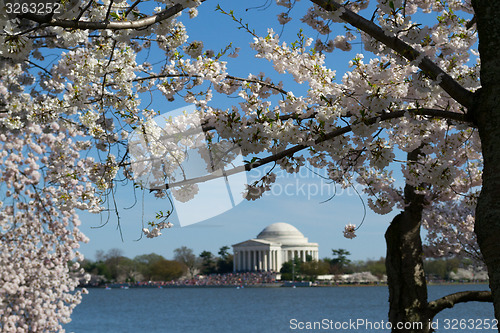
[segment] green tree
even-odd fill
[[[217,267],[215,259],[213,255],[210,251],[204,251],[200,254],[201,264],[201,273],[207,275],[211,274],[216,273],[217,269]]]
[[[348,251],[344,249],[332,249],[332,255],[335,257],[331,259],[330,264],[331,266],[330,271],[334,274],[341,274],[345,273],[347,267],[351,262],[352,261],[346,257],[352,254]]]
[[[283,280],[291,280],[295,281],[298,276],[300,276],[303,263],[298,257],[296,257],[292,260],[290,260],[284,263],[283,264],[281,270],[280,268],[281,278]]]
[[[462,260],[458,258],[443,258],[435,259],[431,258],[424,261],[424,269],[427,275],[435,277],[439,279],[448,280],[450,272],[456,271],[459,267],[463,266],[467,266],[467,262]]]
[[[329,272],[330,264],[329,262],[326,262],[322,260],[318,261],[310,260],[312,261],[307,261],[301,264],[300,273],[307,277],[308,279],[313,281],[316,280],[317,276],[326,274]]]
[[[228,273],[233,271],[233,255],[228,252],[229,248],[228,246],[224,246],[219,249],[218,255],[219,253],[219,257],[217,260],[217,271],[219,274]]]
[[[88,273],[92,275],[98,276],[102,276],[107,281],[111,281],[112,278],[111,273],[109,269],[105,263],[101,261],[96,261],[84,260],[81,264],[82,268]]]
[[[347,270],[351,272],[369,272],[378,277],[378,278],[382,278],[386,273],[385,258],[382,257],[377,260],[371,260],[371,259],[363,261],[359,261],[349,264]]]
[[[151,264],[151,280],[158,281],[167,281],[174,280],[180,278],[184,274],[187,269],[183,264],[177,261],[168,260],[164,259],[161,259]]]
[[[123,257],[123,250],[116,248],[111,248],[104,256],[104,263],[109,271],[111,276],[111,279],[115,281],[118,279],[120,272],[119,264]]]
[[[199,261],[194,253],[192,249],[185,247],[187,246],[183,246],[174,250],[174,260],[175,260],[184,264],[187,268],[190,277],[192,278],[194,275],[199,265]]]
[[[147,254],[136,256],[134,259],[137,269],[141,274],[145,280],[151,280],[153,275],[152,269],[152,265],[157,262],[165,259],[164,257],[155,253],[149,253],[151,254]]]

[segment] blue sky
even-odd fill
[[[160,238],[152,239],[140,238],[143,224],[154,216],[156,211],[170,209],[168,201],[152,199],[146,192],[144,202],[141,191],[136,192],[137,202],[132,209],[126,209],[135,203],[131,185],[118,188],[116,199],[120,209],[120,225],[123,236],[123,242],[117,227],[117,218],[112,214],[108,224],[101,226],[108,218],[104,215],[81,214],[82,229],[91,242],[82,245],[81,252],[92,260],[97,250],[121,249],[127,257],[154,252],[169,258],[173,257],[173,250],[181,246],[192,248],[198,254],[205,250],[216,253],[220,247],[237,243],[255,237],[267,225],[277,222],[285,222],[294,225],[312,242],[319,243],[320,258],[331,256],[331,249],[344,248],[351,252],[351,259],[356,260],[385,256],[384,232],[397,211],[381,217],[367,209],[365,221],[354,239],[343,238],[343,227],[349,223],[359,225],[363,218],[364,208],[359,196],[352,190],[337,189],[336,197],[326,202],[334,192],[334,188],[312,172],[305,169],[298,175],[285,175],[281,173],[272,191],[259,200],[249,202],[245,200],[235,207],[222,214],[199,223],[183,227],[173,218],[174,228],[165,230]],[[267,61],[254,58],[247,45],[253,40],[247,32],[237,29],[237,24],[228,17],[214,11],[218,2],[224,10],[234,9],[236,17],[242,17],[258,35],[265,36],[268,26],[273,26],[278,33],[282,30],[276,21],[276,15],[283,10],[273,5],[266,9],[248,9],[239,1],[222,0],[217,2],[210,0],[199,6],[199,17],[191,20],[184,14],[181,19],[188,29],[190,40],[203,40],[205,47],[219,51],[232,41],[234,47],[241,47],[240,57],[228,65],[232,74],[246,77],[249,72],[256,74],[260,72],[273,73],[272,67]],[[354,45],[353,51],[348,53],[336,51],[327,64],[337,71],[339,79],[347,68],[348,61],[357,52],[361,52],[361,45]],[[163,113],[187,105],[180,99],[170,103],[156,94],[150,107]],[[283,37],[292,39],[303,25],[290,24],[283,32]],[[224,107],[239,101],[227,98],[214,100],[212,104]],[[284,88],[305,89],[283,75]],[[153,63],[162,60],[161,55],[152,52],[148,60]],[[309,2],[301,1],[291,13],[301,11]],[[263,171],[258,170],[248,175],[250,179]],[[312,33],[310,37],[316,38],[318,34]],[[200,205],[199,210],[207,209]]]

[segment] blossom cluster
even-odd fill
[[[146,236],[148,238],[155,238],[161,235],[162,234],[161,231],[162,229],[171,228],[173,227],[173,224],[170,222],[161,222],[157,224],[151,229],[145,228],[143,228],[143,232]]]
[[[262,73],[257,80],[243,81],[235,91],[236,82],[231,81],[231,90],[218,89],[218,92],[238,95],[243,101],[227,110],[207,109],[207,121],[214,125],[220,138],[237,142],[245,155],[257,154],[265,151],[274,154],[284,151],[292,145],[309,146],[310,156],[297,154],[276,160],[277,165],[289,172],[294,172],[293,164],[299,167],[304,156],[314,167],[327,168],[334,182],[346,187],[356,181],[365,186],[369,208],[380,214],[386,214],[397,208],[403,210],[405,206],[404,190],[395,180],[392,164],[399,163],[406,184],[414,186],[426,198],[425,216],[436,216],[441,203],[447,207],[461,198],[475,198],[474,189],[481,184],[482,161],[478,132],[457,122],[420,115],[418,110],[425,108],[463,114],[463,108],[441,88],[439,78],[433,79],[423,73],[418,67],[424,56],[434,62],[466,89],[473,91],[479,88],[479,69],[475,47],[477,33],[468,26],[467,16],[472,12],[468,1],[377,1],[377,10],[372,16],[387,36],[396,36],[421,54],[411,62],[365,32],[356,34],[349,29],[338,35],[333,34],[334,22],[340,22],[343,9],[327,11],[314,4],[300,20],[327,38],[315,41],[301,33],[293,43],[283,42],[271,28],[265,37],[255,37],[251,46],[256,52],[256,57],[269,60],[278,74],[291,76],[297,83],[307,86],[307,94],[298,96]],[[357,37],[367,53],[356,55],[349,63],[351,69],[337,80],[335,70],[328,67],[326,52],[351,51],[351,44]],[[445,229],[436,228],[436,223],[423,223],[429,228],[428,253],[432,253],[445,244],[435,241]],[[244,195],[248,200],[255,200],[271,187],[264,177],[260,183],[249,185]],[[323,136],[340,129],[344,123],[350,126],[349,134],[335,136],[332,140],[320,140]],[[417,23],[421,14],[436,11],[437,19],[433,25]],[[357,12],[367,9],[368,1],[351,1],[345,8]],[[455,238],[447,237],[447,242],[464,251],[459,235],[454,232]],[[405,116],[383,121],[371,121],[377,117],[388,116],[406,110]],[[395,156],[419,151],[417,160],[411,161]],[[471,227],[474,218],[467,214],[469,227],[466,239],[475,242]],[[278,23],[285,24],[292,18],[289,13],[278,15]],[[275,1],[279,5],[290,9],[294,5],[289,1]],[[457,223],[466,217],[456,215]],[[364,58],[371,53],[369,60]]]
[[[344,231],[343,233],[345,238],[351,239],[356,237],[355,230],[356,232],[356,226],[352,224],[349,224],[345,226]]]
[[[263,73],[242,78],[228,75],[225,61],[200,50],[202,43],[194,42],[184,49],[195,60],[178,58],[165,67],[164,72],[168,78],[158,80],[157,84],[169,100],[183,90],[185,102],[196,104],[204,113],[203,122],[216,131],[216,140],[237,144],[245,157],[263,153],[278,154],[293,145],[309,147],[309,153],[288,155],[275,161],[277,165],[288,172],[295,172],[304,165],[304,159],[315,167],[326,168],[334,181],[347,188],[355,181],[365,186],[369,207],[378,214],[385,214],[405,207],[404,189],[395,180],[394,171],[387,168],[398,162],[406,184],[414,186],[425,198],[425,203],[452,203],[462,197],[473,197],[474,188],[480,185],[482,161],[477,131],[459,123],[419,114],[419,110],[428,109],[463,114],[462,106],[452,99],[441,87],[439,77],[433,80],[418,67],[424,56],[434,62],[465,88],[473,91],[479,88],[479,69],[475,47],[477,36],[462,17],[472,13],[467,1],[414,1],[379,1],[373,18],[388,36],[396,36],[421,54],[411,62],[365,32],[355,34],[351,28],[338,35],[333,34],[334,22],[340,22],[344,9],[329,12],[314,4],[300,20],[327,38],[315,41],[301,32],[292,43],[283,42],[272,28],[263,38],[252,34],[255,57],[269,60],[278,75],[269,76]],[[349,63],[350,69],[338,79],[334,69],[327,66],[327,52],[349,51],[357,38],[367,53],[355,55]],[[249,200],[257,200],[275,181],[266,174],[261,180],[249,185],[243,195]],[[213,107],[211,86],[219,94],[239,97],[240,103],[224,110]],[[272,78],[287,75],[305,87],[306,94],[297,94]],[[345,8],[358,13],[367,8],[368,1],[350,1]],[[418,23],[419,15],[434,11],[438,16],[433,25]],[[325,136],[347,125],[349,130],[328,140],[321,140]],[[412,161],[396,156],[419,151],[417,159]],[[285,24],[292,18],[289,13],[278,16],[278,23]],[[292,1],[275,1],[288,9],[293,7]],[[426,214],[435,211],[437,205],[429,204],[425,207]],[[389,117],[407,109],[405,116]],[[387,116],[389,120],[375,120]],[[429,239],[429,247],[436,245]]]
[[[148,62],[137,63],[137,54],[143,50],[149,50],[154,42],[170,59],[188,39],[184,26],[176,19],[181,13],[162,18],[167,8],[189,8],[191,17],[196,17],[196,7],[202,3],[197,0],[165,0],[158,11],[150,13],[146,5],[125,1],[103,1],[96,2],[68,1],[61,3],[61,14],[53,15],[51,25],[40,24],[38,15],[27,17],[7,15],[4,9],[0,14],[0,287],[0,332],[47,332],[64,331],[62,324],[70,322],[72,310],[80,303],[85,290],[76,291],[79,282],[90,279],[77,264],[84,258],[78,250],[81,243],[89,240],[80,230],[79,210],[99,214],[104,208],[104,204],[113,192],[121,167],[126,177],[130,171],[125,145],[128,132],[147,123],[153,114],[142,108],[139,96],[145,86],[135,78],[154,69]],[[134,21],[138,24],[147,16],[158,15],[156,23],[146,25],[142,29],[92,28],[92,24],[121,24]],[[151,234],[172,226],[170,222],[156,225]],[[74,22],[75,28],[64,27],[65,22]],[[51,61],[46,61],[47,54],[56,55]],[[91,25],[87,29],[76,24]]]
[[[237,56],[238,48],[229,54],[230,47],[216,55],[205,41],[189,41],[185,26],[178,19],[180,13],[164,19],[166,8],[187,7],[191,18],[196,17],[199,0],[163,0],[153,12],[155,23],[136,28],[100,28],[102,24],[125,25],[148,16],[136,2],[103,0],[98,2],[65,2],[63,14],[47,25],[27,18],[12,18],[0,13],[0,182],[0,328],[6,332],[57,331],[70,319],[71,311],[81,300],[81,293],[75,291],[79,266],[67,264],[81,258],[78,244],[88,239],[80,232],[77,211],[101,212],[106,199],[113,194],[119,173],[146,189],[169,182],[178,183],[170,192],[178,201],[189,201],[197,192],[197,184],[186,183],[181,165],[187,158],[187,147],[198,149],[208,168],[231,167],[235,146],[250,162],[265,156],[274,157],[275,166],[293,174],[307,163],[327,170],[332,181],[347,189],[355,182],[363,185],[370,209],[382,215],[406,206],[403,187],[394,179],[401,177],[425,198],[424,225],[429,229],[427,253],[435,255],[476,251],[471,227],[477,187],[481,185],[482,160],[478,132],[453,120],[443,120],[421,111],[430,109],[463,116],[464,110],[441,86],[442,75],[431,76],[419,67],[425,57],[436,64],[467,90],[479,89],[479,66],[475,49],[478,36],[467,20],[472,12],[469,1],[453,0],[445,1],[415,0],[373,1],[378,9],[369,15],[386,36],[398,37],[418,54],[411,62],[368,33],[358,32],[340,25],[344,11],[367,12],[368,0],[349,1],[344,8],[328,11],[314,5],[299,19],[322,37],[316,41],[301,31],[292,42],[284,40],[271,28],[264,37],[249,31],[249,41],[256,57],[272,64],[274,72],[234,76],[229,73],[227,60]],[[152,120],[156,113],[140,104],[150,91],[159,91],[168,102],[178,98],[196,106],[196,115],[164,120],[170,126],[160,126]],[[256,200],[276,182],[276,172],[271,172],[249,186],[243,195],[249,200]],[[337,77],[334,58],[339,52],[350,51],[355,40],[365,50],[351,58],[347,72]],[[173,224],[164,221],[142,230],[148,238],[157,237]],[[228,108],[217,107],[213,95],[234,97],[235,102]],[[162,62],[145,62],[152,48],[162,53]],[[289,24],[293,11],[289,11],[277,18],[277,25]],[[355,238],[356,226],[350,223],[344,230],[346,238]],[[276,0],[276,5],[291,9],[296,1]],[[58,56],[52,64],[45,61],[47,48]],[[419,23],[420,15],[435,11],[434,19]],[[131,138],[127,149],[124,142],[130,132],[143,133]],[[132,160],[128,152],[143,156],[143,160]],[[293,79],[296,85],[282,83],[284,77]],[[63,26],[79,20],[81,25],[69,28]],[[99,27],[80,28],[97,22]],[[169,194],[157,191],[158,198]],[[199,144],[207,141],[208,149]]]

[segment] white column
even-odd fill
[[[267,270],[267,259],[266,252],[268,251],[264,250],[262,252],[262,270],[265,271]]]
[[[281,270],[282,262],[283,259],[282,256],[283,255],[282,250],[277,250],[277,271],[280,271]]]
[[[243,249],[241,252],[241,259],[240,257],[241,261],[240,270],[244,270],[245,268],[245,263],[244,258],[245,260],[244,254],[245,256],[245,252]]]
[[[265,250],[264,253],[264,270],[267,271],[269,270],[269,250]]]
[[[277,271],[277,256],[278,250],[273,250],[273,267],[274,271]]]
[[[257,252],[257,270],[262,270],[262,252],[263,251],[259,250]]]
[[[252,271],[256,271],[257,269],[257,261],[258,263],[257,256],[257,252],[256,250],[252,250]]]
[[[253,254],[252,270],[252,271],[256,271],[257,255],[255,250],[254,249]]]
[[[266,250],[263,250],[262,253],[262,270],[265,271],[267,270],[267,264],[266,260],[267,262]]]
[[[258,270],[259,260],[259,254],[258,252],[260,251],[254,250],[254,259],[255,257],[254,264],[254,271],[257,271]]]
[[[282,255],[282,251],[280,250],[275,250],[275,254],[274,252],[275,258],[275,267],[276,271],[279,271],[281,267],[280,268],[279,262],[280,264],[280,256]]]
[[[256,259],[257,257],[256,265],[256,269],[257,271],[260,270],[261,259],[260,256],[260,250],[259,250],[257,251],[256,252]]]
[[[273,250],[273,269],[275,272],[279,269],[277,268],[278,266],[278,254],[277,256],[278,250]]]
[[[245,262],[245,268],[244,266],[245,271],[248,271],[249,267],[249,254],[248,250],[245,250],[245,256],[244,254]]]
[[[274,250],[271,250],[271,266],[273,271],[276,271],[276,252],[278,251]]]
[[[246,251],[248,252],[248,256],[247,260],[248,258],[247,265],[247,271],[250,271],[251,270],[252,258],[251,256],[252,254],[250,250]]]
[[[262,270],[265,271],[267,270],[267,258],[266,254],[267,252],[268,251],[264,250],[262,252],[262,257],[263,261],[262,266]]]
[[[250,266],[250,254],[247,249],[246,251],[245,249],[245,270],[248,271],[248,269]]]
[[[266,266],[265,270],[268,271],[270,270],[270,250],[266,250],[265,256],[266,258]]]
[[[250,252],[250,271],[254,271],[255,269],[255,252],[256,251],[252,250]]]

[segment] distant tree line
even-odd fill
[[[80,263],[85,271],[93,276],[93,280],[98,283],[154,281],[168,281],[178,279],[182,277],[192,278],[197,274],[203,274],[224,273],[231,272],[233,268],[233,256],[228,252],[229,248],[228,246],[221,247],[217,257],[208,251],[204,251],[197,257],[191,249],[184,246],[174,250],[174,256],[172,260],[169,260],[160,255],[154,253],[139,255],[131,259],[123,255],[123,251],[119,249],[111,249],[106,252],[100,250],[95,253],[95,262],[87,259]]]
[[[95,261],[84,260],[81,264],[85,271],[98,279],[97,283],[153,281],[168,281],[178,279],[182,277],[191,278],[198,274],[204,275],[229,273],[233,271],[233,255],[228,252],[230,248],[226,246],[221,247],[216,255],[208,251],[203,251],[197,256],[189,247],[183,246],[174,250],[174,256],[171,261],[160,255],[154,253],[139,255],[131,259],[123,255],[123,251],[119,249],[112,249],[107,252],[97,251]],[[324,258],[318,261],[312,260],[312,256],[307,256],[305,263],[297,258],[293,261],[284,262],[281,271],[283,280],[291,280],[300,276],[301,279],[315,280],[320,275],[335,275],[350,274],[360,272],[369,272],[380,278],[386,274],[385,267],[385,258],[351,261],[348,257],[351,253],[344,249],[332,249],[332,258]],[[428,259],[424,261],[424,269],[429,278],[433,280],[448,280],[451,272],[456,272],[458,268],[465,268],[473,263],[466,259],[454,258],[446,259]]]
[[[314,280],[320,275],[336,275],[349,274],[361,272],[369,272],[379,278],[383,277],[386,273],[385,258],[351,261],[348,257],[351,253],[344,249],[332,249],[332,257],[320,259],[319,261],[313,261],[311,256],[307,256],[304,263],[298,257],[293,261],[291,260],[283,264],[281,271],[283,280],[291,280],[298,276],[310,280]],[[451,272],[456,272],[458,268],[466,268],[474,264],[470,259],[462,258],[447,258],[435,259],[429,258],[424,260],[424,269],[427,275],[428,279],[437,280],[449,280]]]

